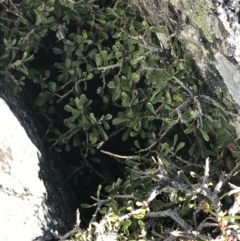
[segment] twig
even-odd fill
[[[152,52],[161,52],[159,53],[163,52],[163,49],[159,47],[151,46],[147,43],[143,36],[139,36],[139,39],[141,39],[143,43],[144,44],[139,44],[139,46],[143,47],[151,51]]]
[[[204,172],[203,185],[207,185],[208,184],[209,176],[209,158],[206,158],[205,166],[204,169],[205,171]]]
[[[239,168],[240,170],[240,160],[235,166],[232,171],[228,174],[223,183],[223,186],[227,184],[233,176],[236,171],[238,171]]]
[[[174,76],[173,77],[179,85],[181,85],[183,89],[185,89],[191,96],[192,97],[196,96],[196,94],[185,84],[180,80]]]
[[[106,182],[107,180],[107,178],[103,175],[91,165],[87,159],[86,159],[84,154],[83,153],[80,141],[78,135],[75,137],[77,137],[78,145],[79,147],[80,153],[87,167],[89,167],[95,174],[101,178]]]
[[[169,116],[173,116],[177,113],[178,114],[180,119],[182,119],[181,115],[181,111],[182,111],[188,107],[192,103],[192,99],[191,98],[187,100],[180,105],[171,112],[170,111]],[[184,119],[183,122],[185,122]]]
[[[199,98],[202,99],[207,102],[215,106],[216,107],[217,107],[223,111],[225,113],[231,116],[235,117],[239,117],[239,115],[229,111],[225,108],[221,106],[218,102],[208,96],[204,95],[199,95]]]
[[[73,86],[70,90],[63,95],[61,96],[55,93],[56,96],[59,97],[59,98],[60,99],[55,102],[58,103],[60,102],[70,94],[71,94],[73,90]]]
[[[67,178],[66,177],[66,182],[77,172],[83,168],[84,168],[84,166],[80,166],[82,167],[79,167],[72,171],[72,174],[71,172]]]
[[[107,151],[101,150],[100,150],[101,152],[110,156],[111,156],[122,159],[127,159],[137,160],[139,159],[144,160],[148,160],[150,159],[138,156],[134,155],[136,156],[124,156],[112,153]]]
[[[107,141],[112,137],[116,136],[117,134],[126,129],[126,127],[123,127],[115,131],[110,135],[109,134],[108,140],[100,142],[101,143],[97,144],[97,147],[96,148],[98,149],[102,147],[106,142]]]
[[[96,198],[91,196],[92,199],[98,202],[92,205],[95,206],[97,206],[95,213],[92,215],[92,220],[91,218],[90,223],[94,222],[96,220],[98,212],[99,212],[102,206],[110,201],[110,199],[101,200],[97,199]]]
[[[193,227],[182,219],[179,214],[176,210],[168,209],[168,210],[156,212],[150,212],[145,215],[145,218],[155,218],[164,217],[168,217],[172,218],[175,222],[179,224],[179,226],[188,231],[191,230],[193,230]]]
[[[232,216],[237,215],[235,214],[239,213],[240,207],[240,187],[236,186],[232,184],[230,184],[231,189],[233,189],[233,190],[229,192],[229,196],[234,193],[234,202],[233,204],[228,211],[228,214]],[[234,222],[234,218],[232,218],[231,221]]]
[[[157,71],[161,71],[165,69],[159,68],[155,68],[142,66],[142,69],[145,70]]]
[[[103,70],[103,72],[104,72],[109,69],[113,69],[117,67],[122,68],[122,63],[118,63],[116,64],[115,64],[103,67],[99,67],[98,70]]]
[[[198,121],[198,126],[197,124],[198,128],[201,123],[202,125],[202,118],[203,114],[200,101],[199,100],[198,96],[195,96],[194,99],[194,101],[197,105],[198,110],[199,114],[199,119],[197,120],[200,120],[200,124]]]
[[[140,150],[136,152],[139,153],[149,151],[151,149],[157,144],[161,141],[162,138],[166,136],[169,131],[170,131],[173,126],[169,126],[163,134],[161,134],[161,135],[158,139],[158,140],[153,143],[148,147]]]
[[[59,239],[59,241],[65,241],[69,238],[70,238],[77,233],[82,233],[82,232],[81,228],[77,225],[75,225],[73,229],[64,235],[63,236],[57,235],[53,233],[53,235]]]

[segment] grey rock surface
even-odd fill
[[[183,49],[191,53],[196,65],[198,73],[201,77],[204,87],[208,87],[202,91],[210,90],[212,94],[216,93],[220,90],[223,94],[223,103],[232,102],[239,115],[240,113],[240,1],[206,0],[130,0],[136,6],[137,6],[144,17],[154,26],[162,26],[169,22],[173,25],[175,30],[174,34],[181,42]],[[236,131],[239,139],[240,128],[239,120],[233,120]],[[159,36],[159,41],[163,42],[163,36]],[[165,38],[171,38],[166,33]]]
[[[238,79],[240,72],[240,5],[239,1],[205,0],[131,0],[131,2],[137,6],[145,17],[155,26],[161,26],[167,23],[171,23],[174,27],[176,31],[174,36],[181,41],[183,48],[190,52],[203,79],[209,85],[210,89],[215,89],[219,86],[223,91],[227,99],[233,102],[239,107],[239,94],[236,98],[236,92],[240,93],[240,80]],[[227,67],[232,76],[227,76],[221,71]],[[235,79],[230,79],[233,75]]]
[[[7,97],[0,93],[0,228],[1,232],[0,236],[0,240],[7,241],[12,241],[19,240],[23,241],[42,240],[47,241],[52,239],[52,233],[54,233],[62,235],[71,230],[75,223],[76,219],[76,200],[74,195],[65,183],[60,174],[54,167],[53,162],[44,149],[41,141],[38,136],[36,129],[32,120],[24,106],[20,104],[18,99]]]

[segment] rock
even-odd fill
[[[240,63],[240,6],[239,1],[231,1],[193,0],[130,0],[139,8],[141,12],[152,24],[157,26],[166,23],[171,23],[174,27],[176,31],[175,35],[181,42],[184,48],[190,52],[204,80],[211,88],[216,86],[223,88],[226,96],[232,100],[239,108],[240,104],[239,95],[236,97],[236,90],[240,91],[240,69],[239,71]],[[228,74],[229,72],[235,81],[230,81],[224,72],[227,68]]]
[[[186,50],[191,53],[204,84],[213,95],[220,90],[223,94],[223,102],[226,103],[229,101],[233,104],[239,115],[240,113],[240,37],[240,2],[235,0],[229,1],[218,0],[216,1],[208,0],[131,0],[132,4],[138,7],[142,15],[154,26],[161,26],[167,23],[171,23],[176,31],[174,37],[181,41],[182,47]],[[239,139],[240,128],[238,121],[234,119],[231,123],[233,122]],[[164,38],[161,36],[160,41]]]
[[[53,165],[53,161],[46,152],[36,130],[33,120],[29,115],[26,106],[20,103],[21,100],[11,97],[7,97],[0,93],[0,191],[0,220],[1,240],[7,241],[24,240],[37,240],[48,241],[52,239],[52,232],[62,235],[72,229],[76,220],[76,200],[74,195],[65,183],[61,175]]]

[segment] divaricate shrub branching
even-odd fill
[[[231,173],[239,158],[239,144],[236,140],[234,127],[229,124],[229,119],[238,116],[229,110],[217,99],[204,94],[201,90],[201,82],[194,76],[192,58],[183,51],[174,35],[175,26],[171,23],[165,23],[161,26],[150,26],[147,20],[140,17],[135,9],[125,0],[112,1],[84,0],[79,1],[61,0],[34,1],[28,0],[18,1],[2,0],[1,5],[1,41],[0,72],[5,78],[4,86],[10,82],[15,84],[15,94],[21,91],[34,92],[34,106],[41,115],[46,125],[44,139],[53,151],[78,153],[78,169],[85,168],[89,174],[79,171],[71,171],[71,178],[88,175],[100,178],[95,204],[83,204],[84,209],[96,205],[97,210],[87,229],[76,231],[75,240],[143,240],[173,240],[178,238],[204,240],[212,229],[214,222],[218,227],[218,232],[224,232],[223,224],[240,225],[236,218],[226,217],[219,202],[224,188],[235,173]],[[112,184],[108,182],[109,173],[100,172],[97,165],[104,163],[99,157],[99,151],[118,160],[125,168],[125,174]],[[130,154],[114,153],[106,148],[113,139],[116,146],[125,146]],[[168,38],[170,49],[165,49],[158,37],[158,33],[164,34]],[[222,169],[231,174],[225,177],[221,173]],[[240,185],[239,178],[235,177],[236,185]],[[104,187],[105,197],[100,191]],[[236,215],[236,210],[228,215]],[[239,170],[238,165],[233,172]],[[211,218],[211,223],[205,221]]]

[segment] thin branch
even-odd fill
[[[163,49],[161,47],[157,47],[149,45],[146,41],[143,36],[139,36],[139,40],[140,38],[142,40],[143,44],[139,44],[139,46],[143,47],[151,51],[152,52],[161,52],[159,53],[163,52]]]
[[[224,181],[223,186],[228,183],[235,173],[236,172],[240,169],[240,161],[238,161],[238,162],[231,172],[228,174]]]
[[[141,68],[144,70],[157,71],[161,71],[165,69],[161,68],[155,68],[142,66]]]
[[[145,218],[155,218],[164,217],[168,217],[172,218],[175,222],[179,224],[179,226],[183,228],[185,230],[190,231],[188,230],[193,230],[193,227],[189,224],[183,219],[181,218],[179,214],[176,210],[168,209],[168,210],[156,212],[150,212],[145,215]]]
[[[86,159],[84,154],[83,153],[83,152],[80,141],[78,135],[76,136],[77,138],[78,144],[80,152],[81,155],[87,167],[89,167],[95,174],[101,178],[106,182],[107,180],[107,178],[103,175],[89,163],[90,162]]]
[[[171,112],[170,111],[169,116],[173,116],[177,113],[180,119],[182,119],[181,112],[187,108],[188,107],[189,107],[192,102],[192,99],[191,98],[187,100],[180,105]],[[184,120],[183,122],[185,122]]]
[[[171,129],[173,126],[169,126],[165,131],[162,135],[161,133],[161,135],[158,139],[158,140],[153,143],[148,147],[140,150],[136,152],[138,153],[145,152],[151,150],[154,146],[160,142],[162,138],[164,138]]]
[[[103,70],[104,73],[106,70],[113,69],[119,67],[117,68],[122,68],[122,63],[119,63],[115,64],[103,67],[99,67],[98,70]]]
[[[206,158],[204,170],[204,172],[203,185],[207,185],[208,184],[209,176],[209,158]]]
[[[231,116],[235,117],[239,117],[239,115],[229,111],[218,103],[218,102],[208,96],[204,95],[199,95],[199,98],[202,99],[207,102],[215,106],[216,107],[217,107],[223,111],[225,113]]]
[[[122,131],[126,129],[126,127],[123,127],[115,131],[110,135],[109,134],[108,140],[100,142],[101,143],[98,143],[96,148],[98,149],[102,147],[106,142],[107,141],[111,138],[117,135],[118,134]]]
[[[173,77],[179,85],[181,85],[183,89],[185,89],[191,96],[192,97],[196,96],[196,94],[185,84],[180,80],[174,76]]]
[[[61,96],[55,93],[56,96],[59,97],[59,98],[60,99],[55,102],[58,103],[60,102],[70,94],[72,93],[73,89],[72,87],[70,90],[65,93],[65,94]]]
[[[144,160],[148,160],[150,159],[146,158],[138,156],[134,155],[136,156],[124,156],[112,153],[107,151],[101,150],[100,150],[101,152],[108,155],[116,158],[125,159],[139,160],[139,159]]]

